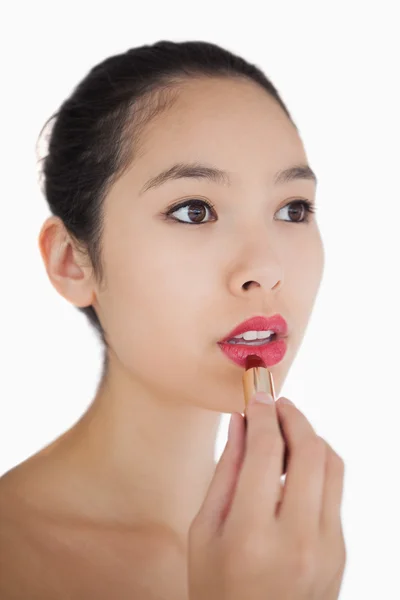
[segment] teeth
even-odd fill
[[[270,330],[266,331],[249,331],[242,334],[234,337],[230,339],[227,343],[234,344],[239,344],[259,346],[268,344],[276,337],[274,331]]]
[[[252,341],[258,339],[266,339],[270,337],[274,334],[274,331],[270,330],[266,331],[248,331],[240,335],[236,336],[235,335],[233,339],[243,339],[247,341]]]

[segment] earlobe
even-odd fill
[[[92,278],[92,270],[90,266],[85,264],[85,257],[75,247],[62,221],[56,217],[50,217],[45,222],[40,232],[38,242],[41,255],[50,281],[59,294],[75,306],[82,307],[90,306],[94,299],[94,290]]]

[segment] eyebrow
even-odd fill
[[[139,195],[140,195],[152,188],[158,187],[169,181],[184,178],[204,179],[222,185],[232,185],[231,177],[228,171],[223,170],[200,163],[177,163],[166,169],[157,175],[149,179],[140,190]],[[299,164],[279,171],[275,174],[274,181],[274,185],[279,185],[284,184],[298,180],[312,180],[317,186],[317,178],[314,172],[308,164]]]

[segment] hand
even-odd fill
[[[232,429],[223,453],[218,463],[202,507],[191,524],[188,540],[189,600],[338,600],[346,561],[346,551],[340,514],[343,490],[344,463],[324,439],[316,434],[308,420],[294,405],[284,404],[281,397],[275,404],[250,403],[246,411],[247,426],[241,413],[233,413],[231,420]],[[287,458],[287,471],[285,483],[282,488],[280,477],[286,466]]]

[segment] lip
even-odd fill
[[[248,355],[254,354],[258,356],[263,360],[267,367],[271,367],[281,361],[285,356],[287,349],[286,341],[288,330],[288,326],[284,318],[281,315],[277,314],[267,318],[263,316],[255,316],[241,323],[224,338],[217,343],[225,355],[236,364],[244,368],[246,363],[246,359]],[[226,341],[249,330],[262,331],[270,330],[276,331],[277,338],[272,342],[259,346],[250,346],[243,344],[230,344]]]

